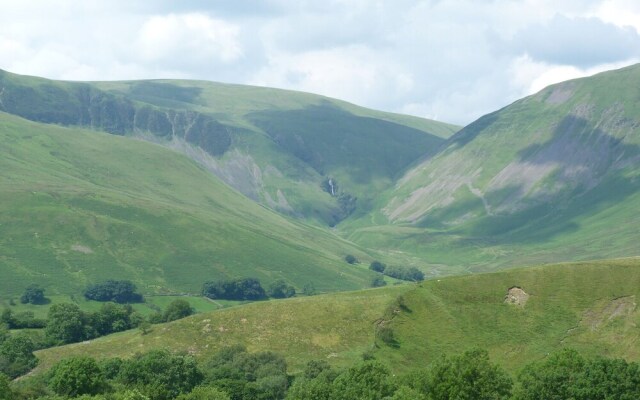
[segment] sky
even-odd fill
[[[555,82],[559,82],[640,62],[640,0],[294,0],[125,1],[61,0],[0,0],[0,68],[16,73],[68,80],[118,80],[163,78],[196,79],[275,87],[310,92],[338,98],[371,108],[414,115],[463,125]]]

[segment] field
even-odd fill
[[[528,362],[542,359],[551,352],[567,346],[576,348],[588,356],[600,355],[640,361],[640,315],[635,302],[640,294],[640,259],[633,258],[583,263],[548,265],[483,274],[429,280],[419,284],[391,286],[386,288],[255,303],[196,315],[179,321],[155,326],[150,334],[144,335],[137,331],[129,331],[94,340],[89,343],[75,344],[37,352],[42,363],[38,370],[43,370],[60,358],[81,353],[97,357],[126,356],[156,347],[189,352],[202,359],[222,346],[243,343],[252,351],[271,350],[284,354],[293,372],[299,371],[304,363],[313,359],[325,359],[336,366],[344,366],[361,359],[362,353],[368,351],[398,372],[426,365],[442,354],[453,354],[477,347],[487,349],[493,359],[514,374]],[[375,326],[381,323],[392,329],[396,341],[389,345],[375,338]],[[519,304],[505,303],[511,288],[520,288],[525,294],[517,296]]]

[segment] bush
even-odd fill
[[[15,378],[24,374],[31,370],[38,364],[38,360],[33,353],[36,349],[34,342],[30,338],[23,334],[14,336],[10,336],[4,340],[0,346],[0,373],[4,373],[11,378]]]
[[[51,389],[57,394],[70,397],[75,397],[86,394],[93,395],[100,393],[106,388],[106,381],[97,363],[93,358],[85,357],[72,357],[61,361],[52,367],[49,375],[48,384]]]
[[[44,294],[44,289],[36,285],[29,285],[25,290],[20,299],[21,304],[34,304],[38,305],[42,304],[46,304],[47,300]]]
[[[89,286],[84,293],[86,299],[105,302],[128,303],[136,303],[143,302],[143,296],[136,292],[136,286],[131,281],[125,280],[118,281],[116,280],[107,280],[107,281]]]
[[[173,399],[179,395],[188,393],[203,381],[203,375],[197,367],[195,360],[191,356],[181,355],[173,355],[164,350],[156,350],[145,354],[137,355],[134,359],[123,362],[117,379],[126,385],[132,385],[138,387],[142,393],[156,400],[166,400]]]
[[[369,269],[373,271],[383,273],[386,267],[385,264],[382,263],[378,261],[372,261],[370,264]]]
[[[345,256],[344,260],[349,264],[355,264],[359,262],[357,258],[354,256],[350,254],[349,254]]]
[[[370,286],[374,288],[377,287],[382,287],[386,285],[387,284],[382,275],[383,274],[377,274],[377,275],[373,277],[371,281]]]
[[[289,285],[283,280],[278,280],[274,282],[269,286],[268,293],[270,297],[277,298],[286,298],[293,297],[296,293],[294,286]]]
[[[47,321],[47,325],[45,331],[48,338],[57,343],[72,343],[84,340],[89,337],[88,333],[89,329],[87,325],[87,317],[76,304],[68,303],[55,304],[49,309]]]
[[[315,286],[314,287],[313,283],[308,283],[306,284],[305,284],[302,290],[302,293],[306,296],[311,296],[317,294],[317,292]]]
[[[384,270],[384,274],[391,277],[402,280],[409,281],[420,281],[424,280],[424,273],[418,269],[414,267],[387,266]]]
[[[189,302],[183,299],[176,299],[169,304],[166,309],[163,315],[164,322],[168,322],[183,318],[191,315],[196,311],[191,306]]]
[[[266,298],[266,293],[257,279],[251,278],[243,278],[243,279],[215,281],[206,282],[203,286],[202,294],[207,297],[213,299],[238,300],[258,300]]]

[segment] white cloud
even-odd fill
[[[135,47],[142,60],[149,62],[161,62],[168,65],[178,65],[218,62],[228,63],[236,60],[243,55],[242,47],[238,40],[239,27],[223,20],[215,19],[203,14],[195,13],[177,15],[173,14],[162,16],[154,16],[148,19],[140,29]]]
[[[90,80],[158,78],[190,78],[281,87],[318,93],[385,110],[406,112],[463,124],[559,80],[569,79],[636,62],[638,58],[638,33],[640,29],[640,4],[635,0],[438,0],[342,0],[312,1],[265,0],[258,3],[205,1],[182,2],[141,0],[137,1],[60,0],[55,2],[0,0],[0,67],[14,72],[39,75],[52,78]]]

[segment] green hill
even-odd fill
[[[325,359],[335,365],[344,366],[358,360],[363,352],[370,351],[378,359],[388,363],[398,372],[425,365],[442,354],[455,354],[474,347],[486,348],[493,359],[515,373],[525,364],[542,358],[557,349],[569,346],[577,348],[586,355],[600,355],[640,361],[637,299],[640,294],[640,260],[635,258],[582,263],[552,265],[492,273],[426,281],[418,285],[405,285],[354,292],[255,303],[192,316],[175,322],[154,326],[152,333],[144,335],[137,331],[129,331],[82,343],[39,351],[37,355],[41,360],[40,372],[59,359],[76,354],[88,354],[98,357],[129,356],[136,352],[162,347],[177,351],[187,351],[199,357],[211,354],[222,346],[243,343],[252,351],[271,350],[283,353],[295,373],[310,359]],[[392,329],[396,341],[390,346],[375,338],[375,328],[382,325]],[[506,301],[510,293],[517,303]]]
[[[299,289],[312,282],[319,291],[350,290],[369,286],[370,274],[364,266],[351,266],[342,261],[346,253],[367,259],[368,255],[357,247],[322,229],[310,227],[275,213],[241,195],[187,157],[154,144],[99,132],[32,122],[0,111],[0,277],[0,292],[4,298],[18,296],[28,284],[37,283],[46,288],[48,294],[78,294],[89,283],[109,279],[131,279],[146,293],[199,293],[203,281],[237,277],[256,277],[265,284],[282,277]]]
[[[197,81],[171,81],[167,80],[112,82],[65,82],[22,76],[0,71],[0,110],[38,122],[84,127],[120,135],[132,136],[167,146],[185,154],[247,196],[280,212],[323,224],[334,225],[352,213],[361,214],[369,210],[371,201],[378,192],[390,186],[412,163],[435,152],[441,143],[458,129],[451,125],[412,117],[369,110],[347,103],[317,95],[266,88]]]
[[[368,246],[398,248],[426,258],[446,272],[486,270],[498,266],[637,255],[639,193],[640,111],[637,100],[640,95],[640,65],[554,85],[475,121],[450,138],[438,154],[413,168],[390,190],[380,196],[376,213],[343,226],[351,239]]]

